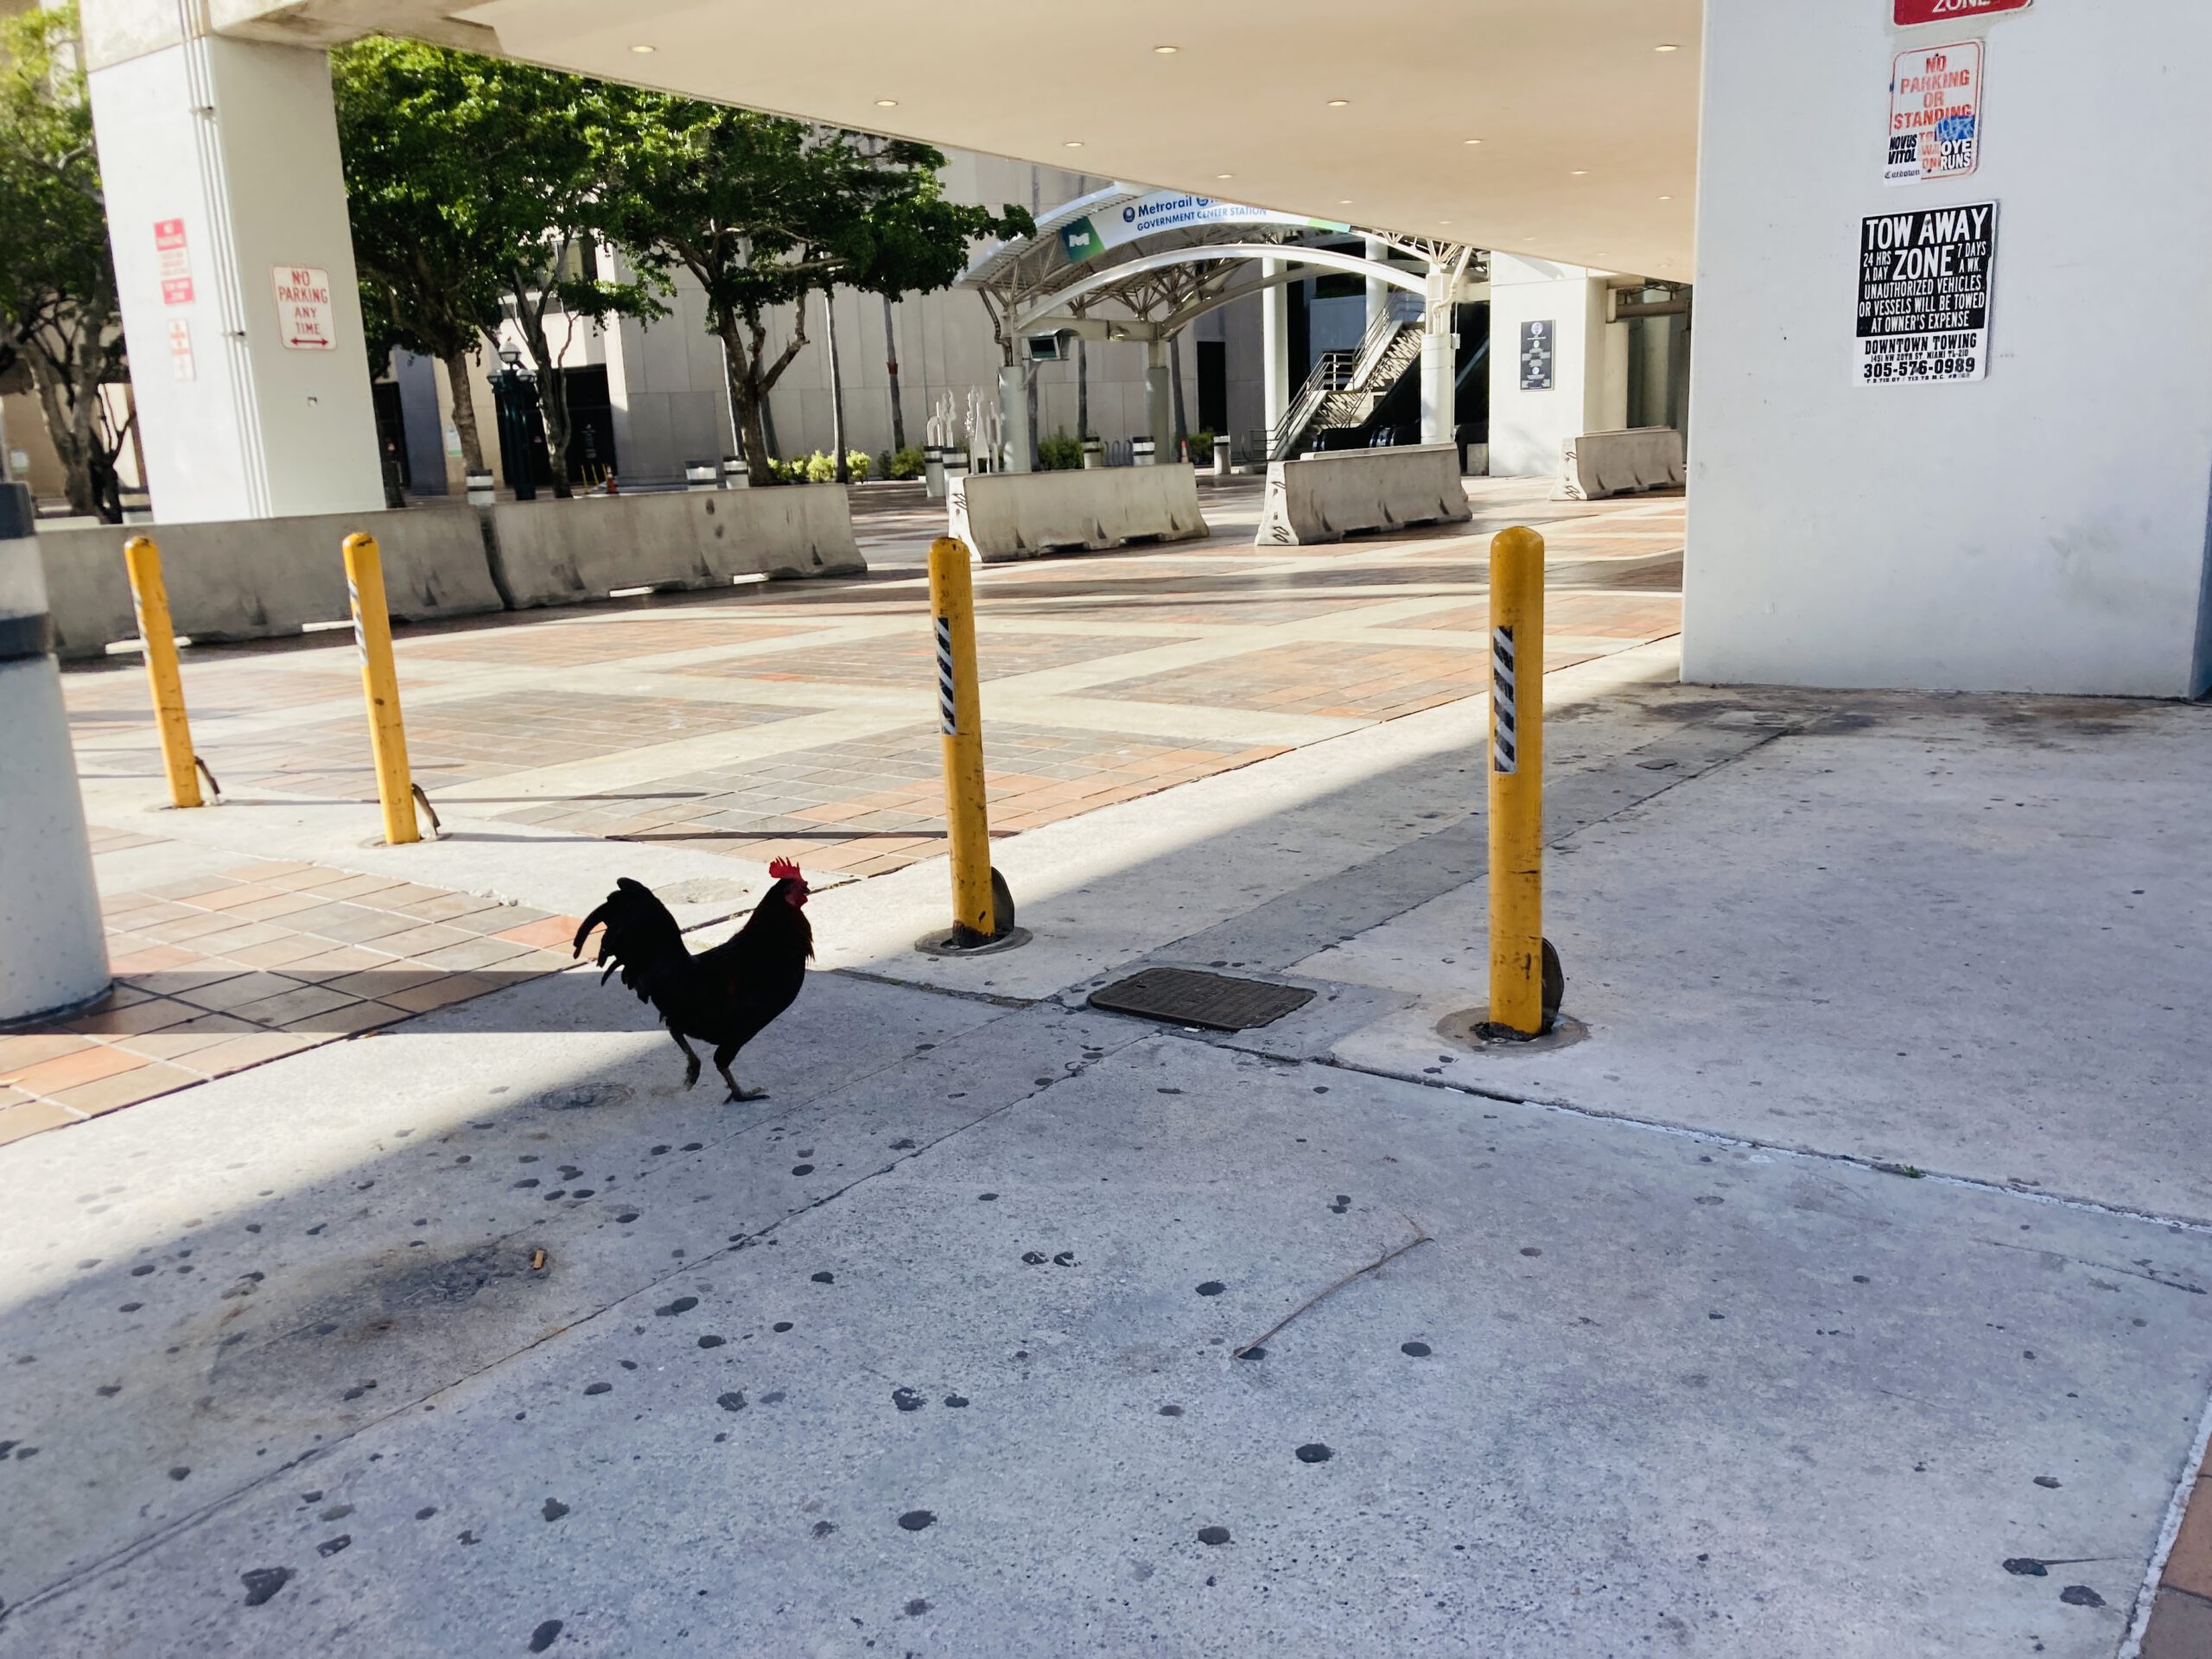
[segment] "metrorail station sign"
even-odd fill
[[[1979,380],[1987,370],[1990,296],[1993,273],[1997,204],[1992,201],[1950,208],[1873,216],[1863,219],[1856,330],[1859,345],[1859,378],[1862,385]]]
[[[1894,22],[1900,27],[1940,22],[1950,22],[2024,10],[2031,3],[2031,0],[1894,0]]]
[[[1331,221],[1282,213],[1238,203],[1162,190],[1152,192],[1119,206],[1082,217],[1062,227],[1059,233],[1065,257],[1072,263],[1080,263],[1115,247],[1160,232],[1225,224],[1283,226],[1346,233],[1350,226]]]

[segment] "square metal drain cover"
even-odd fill
[[[1231,1032],[1266,1026],[1312,1001],[1314,991],[1185,969],[1158,967],[1147,969],[1093,993],[1088,1001],[1094,1007],[1171,1023]]]

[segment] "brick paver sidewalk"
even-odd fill
[[[1551,553],[1548,670],[1671,635],[1680,627],[1681,499],[1563,505],[1536,480],[1471,480],[1475,521],[1319,548],[1255,548],[1256,480],[1205,486],[1207,541],[989,567],[976,580],[993,833],[1010,836],[1484,692],[1487,671],[1487,539],[1509,523],[1536,523]],[[787,851],[823,875],[874,876],[940,854],[944,838],[923,550],[943,517],[915,499],[876,496],[856,520],[874,573],[863,582],[760,586],[402,631],[397,652],[414,774],[448,822],[666,845],[759,861]],[[104,1006],[57,1028],[0,1037],[0,1141],[61,1125],[319,1042],[334,1041],[562,964],[573,920],[332,868],[213,855],[206,876],[105,895],[119,988]],[[188,649],[184,671],[195,741],[234,804],[354,800],[374,833],[374,788],[350,637],[336,632],[256,647]],[[132,655],[69,672],[64,683],[89,802],[135,810],[160,798],[161,769],[142,671]],[[135,844],[109,831],[105,851]]]

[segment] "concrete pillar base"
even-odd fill
[[[73,762],[57,660],[52,653],[47,594],[27,487],[0,484],[0,1026],[56,1013],[99,996],[111,982],[86,819]]]

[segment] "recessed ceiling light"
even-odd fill
[[[1084,148],[1084,141],[1066,141],[1064,144],[1064,148],[1074,149]]]
[[[1215,175],[1217,181],[1230,181],[1235,176],[1231,174],[1224,172]]]
[[[1326,106],[1332,108],[1338,108],[1347,107],[1350,103],[1350,99],[1333,99],[1326,101]]]
[[[1656,46],[1654,49],[1660,53],[1672,53],[1680,50],[1679,44],[1671,43],[1662,43]]]
[[[651,54],[658,50],[655,45],[642,43],[631,45],[630,50],[635,54]]]
[[[1177,53],[1179,49],[1177,46],[1170,44],[1157,45],[1153,48],[1154,54],[1160,55],[1172,55]]]
[[[1660,195],[1658,200],[1662,202],[1670,202],[1674,198],[1669,194]]]
[[[1465,146],[1478,146],[1484,141],[1478,137],[1471,137],[1462,141]]]
[[[1349,206],[1353,205],[1352,199],[1340,199],[1338,205],[1344,206]]]
[[[897,107],[898,100],[891,99],[880,99],[874,101],[876,107],[887,109]]]
[[[1586,176],[1588,173],[1589,169],[1573,169],[1573,176]]]

